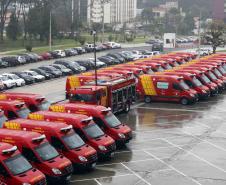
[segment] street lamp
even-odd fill
[[[96,53],[96,34],[97,34],[96,30],[92,30],[91,33],[91,34],[93,37],[94,51],[94,56],[95,70],[95,85],[97,86],[98,85],[97,80],[97,66],[96,62],[97,64]]]

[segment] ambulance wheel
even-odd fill
[[[145,96],[144,99],[145,103],[151,103],[151,97],[149,96]]]
[[[184,105],[188,105],[189,104],[189,100],[186,98],[182,98],[181,100],[181,104]]]
[[[128,103],[125,105],[124,112],[128,113],[130,110],[130,103]]]

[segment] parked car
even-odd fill
[[[44,59],[42,60],[48,60],[53,59],[53,57],[51,53],[50,52],[46,52],[42,54],[41,53],[41,57]]]
[[[125,61],[125,59],[119,55],[115,53],[109,53],[106,55],[114,58],[120,61],[120,63],[124,63]]]
[[[0,91],[4,90],[5,88],[3,81],[0,79]]]
[[[133,53],[132,51],[124,51],[120,52],[130,57],[132,61],[133,60],[137,60],[141,58],[141,56]]]
[[[86,43],[84,47],[86,51],[87,52],[93,52],[94,50],[94,44],[91,44],[87,43],[87,45]]]
[[[6,56],[8,57],[3,57],[2,60],[8,63],[8,66],[11,67],[24,64],[26,63],[26,59],[22,56]]]
[[[35,81],[35,78],[23,72],[13,72],[13,74],[15,74],[19,77],[25,80],[25,83],[26,85],[35,83],[36,79]]]
[[[196,50],[196,54],[199,54],[199,52],[201,56],[206,56],[211,54],[211,50],[207,48],[201,48],[200,50],[198,49]]]
[[[7,89],[15,87],[16,85],[15,81],[14,81],[10,79],[6,76],[4,76],[0,75],[0,79],[4,85],[5,89]]]
[[[30,63],[33,62],[31,56],[27,55],[29,54],[23,53],[25,54],[20,54],[17,56],[24,57],[26,61],[26,63]]]
[[[79,55],[78,54],[77,50],[71,49],[65,49],[64,51],[66,56],[68,57],[73,56]]]
[[[66,57],[66,55],[64,51],[62,50],[54,50],[56,51],[51,51],[49,52],[53,58],[61,58]]]
[[[110,65],[114,65],[115,64],[114,59],[111,59],[105,56],[101,56],[103,57],[100,57],[97,59],[103,62],[107,65],[109,66]]]
[[[94,66],[93,62],[92,62],[88,60],[76,60],[75,62],[79,64],[79,65],[84,67],[87,69],[85,70],[90,70],[94,69]]]
[[[63,74],[64,75],[72,75],[73,73],[73,71],[72,70],[68,68],[63,65],[59,64],[53,64],[49,66],[52,66],[57,69],[60,70]]]
[[[121,44],[114,42],[108,42],[107,45],[108,45],[113,49],[120,49],[121,48]]]
[[[55,68],[56,67],[50,66],[42,66],[38,68],[41,69],[47,72],[52,74],[52,76],[53,74],[55,78],[61,77],[63,75],[61,71],[60,70]]]
[[[159,44],[155,43],[157,44],[153,44],[152,47],[152,51],[161,51],[159,52],[163,51],[163,44],[157,43]]]
[[[0,58],[0,68],[4,68],[8,67],[8,62],[4,61]]]
[[[54,78],[54,74],[53,76],[52,74],[47,72],[43,70],[38,68],[33,68],[35,69],[31,69],[29,70],[34,71],[41,75],[45,77],[46,81],[47,80]]]
[[[82,54],[86,53],[86,52],[85,48],[79,47],[74,47],[76,48],[71,48],[77,51],[79,53],[77,54]]]
[[[83,67],[78,64],[78,63],[70,61],[64,60],[58,60],[53,63],[55,64],[59,64],[63,65],[68,68],[72,70],[74,74],[75,72],[76,74],[82,72],[86,71],[86,69],[82,68]]]
[[[98,59],[96,59],[96,61],[97,68],[107,67],[107,64],[103,62]],[[88,60],[91,61],[95,66],[95,59],[93,58],[89,58]]]
[[[5,73],[1,75],[4,76],[5,76],[9,79],[15,82],[16,86],[19,87],[26,85],[25,84],[25,80],[21,78],[14,74],[10,73]]]
[[[41,82],[45,80],[45,77],[44,76],[37,73],[38,72],[27,70],[29,71],[24,71],[24,73],[28,75],[33,77],[34,78],[36,82]]]
[[[43,57],[35,53],[29,53],[30,55],[34,57],[34,59],[38,61],[42,61],[43,59]]]

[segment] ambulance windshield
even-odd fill
[[[40,158],[44,161],[50,160],[56,158],[58,155],[59,157],[59,154],[54,147],[53,147],[47,142],[43,144],[42,144],[35,149],[38,154],[39,154]]]
[[[7,121],[8,120],[4,114],[3,114],[1,115],[0,116],[0,128],[4,127],[3,126],[3,123]]]
[[[51,103],[47,101],[42,101],[44,102],[40,102],[42,103],[38,105],[38,109],[41,110],[48,110],[51,104]]]
[[[108,125],[112,128],[120,126],[122,124],[115,115],[111,112],[109,112],[105,117],[105,119]]]
[[[20,154],[16,155],[16,156],[6,159],[4,162],[7,167],[13,175],[18,175],[24,173],[29,170],[33,168],[32,167],[30,163]]]
[[[210,83],[211,82],[209,78],[205,75],[203,74],[201,77],[204,82],[206,83]]]
[[[189,90],[190,89],[188,85],[182,80],[181,80],[179,84],[180,84],[181,87],[185,90]]]
[[[88,136],[95,139],[100,137],[104,136],[104,132],[95,124],[91,124],[89,125],[85,127],[84,126],[84,130]]]
[[[63,140],[70,149],[73,149],[80,148],[80,147],[85,145],[84,141],[79,137],[81,136],[76,135],[78,134],[73,133],[62,137]]]
[[[193,82],[197,87],[201,87],[202,85],[202,83],[195,77],[193,78]]]
[[[17,110],[17,114],[18,114],[20,118],[27,118],[30,112],[30,110],[26,108],[22,108],[22,109]]]

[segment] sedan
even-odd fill
[[[42,66],[38,68],[41,69],[47,72],[52,74],[52,76],[53,74],[55,78],[61,77],[63,75],[61,71],[60,70],[55,68],[56,67],[50,66]]]
[[[41,82],[45,80],[45,77],[44,76],[37,73],[38,72],[27,70],[29,71],[24,71],[24,73],[28,75],[33,77],[34,78],[36,82]]]
[[[49,65],[59,70],[64,74],[62,75],[72,75],[73,73],[73,71],[72,70],[68,68],[63,65],[59,64],[52,64],[54,65]]]
[[[21,72],[13,72],[13,74],[15,74],[19,77],[25,80],[25,84],[27,85],[35,83],[36,79],[35,81],[35,78],[25,73]]]
[[[41,69],[35,68],[36,69],[31,69],[29,70],[34,71],[41,75],[45,77],[46,81],[47,80],[54,78],[54,75],[51,74]]]
[[[15,82],[16,86],[19,87],[26,85],[25,84],[25,80],[21,78],[14,74],[9,73],[5,73],[1,76],[5,76],[9,79]]]
[[[7,89],[15,87],[16,85],[15,81],[14,81],[10,79],[6,76],[4,76],[0,75],[0,80],[1,80],[5,87],[5,89]]]
[[[64,60],[58,60],[53,63],[55,64],[59,64],[63,65],[68,68],[72,70],[74,74],[75,73],[78,74],[78,73],[86,71],[86,69],[82,68],[83,67],[78,64],[78,63],[70,61]]]

